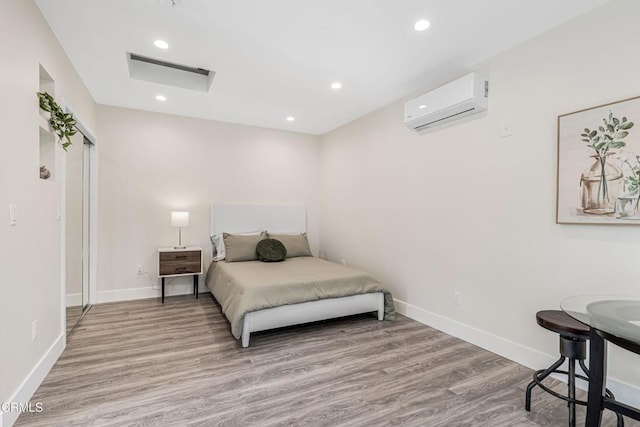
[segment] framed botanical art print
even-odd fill
[[[556,223],[608,224],[640,224],[640,124],[640,96],[590,108],[558,116],[557,212]]]

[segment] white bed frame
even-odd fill
[[[328,299],[276,307],[248,313],[244,317],[242,337],[242,347],[249,347],[250,333],[282,327],[351,315],[377,311],[379,321],[384,319],[384,293],[373,293]],[[214,203],[211,207],[210,224],[211,236],[225,232],[234,233],[264,230],[281,233],[286,232],[306,232],[306,209],[304,205],[249,205]]]

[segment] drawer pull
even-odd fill
[[[180,255],[182,256],[177,256],[174,258],[179,259],[185,259],[187,258],[186,255]]]

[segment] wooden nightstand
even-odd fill
[[[175,277],[193,275],[193,292],[198,299],[198,275],[202,274],[203,270],[202,265],[202,248],[198,247],[186,247],[185,249],[163,248],[158,248],[158,277],[162,279],[162,303],[164,303],[165,287],[165,277]]]

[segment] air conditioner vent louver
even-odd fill
[[[486,110],[488,106],[488,81],[476,73],[472,73],[465,76],[409,101],[405,105],[405,125],[413,130],[418,131],[445,123]]]
[[[438,124],[443,121],[449,121],[454,119],[458,116],[465,115],[463,116],[469,115],[476,109],[474,106],[473,108],[467,109],[463,111],[453,114],[444,118],[432,121],[421,125],[414,128],[413,129],[417,131],[423,129],[425,129],[429,127],[432,127]]]
[[[142,55],[126,52],[130,78],[172,86],[206,92],[210,89],[211,84],[216,73],[206,69],[179,64],[148,57]]]
[[[136,61],[140,61],[165,67],[174,68],[180,70],[208,76],[211,71],[205,69],[192,67],[184,65],[168,62],[131,53],[130,56],[131,60]]]

